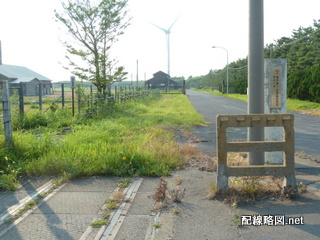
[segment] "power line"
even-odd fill
[[[282,45],[278,47],[278,48],[290,45],[300,41],[306,38],[311,36],[316,33],[320,31],[320,29],[303,37],[299,39],[297,39],[291,42],[282,44]]]
[[[248,66],[247,64],[246,66],[235,68],[229,67],[229,69],[239,70],[240,69],[247,68]]]

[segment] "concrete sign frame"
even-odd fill
[[[265,59],[264,62],[264,112],[266,114],[271,114],[286,113],[287,83],[287,59]],[[283,128],[279,127],[269,127],[264,130],[265,141],[281,141],[283,138]],[[265,152],[265,163],[270,164],[283,164],[283,154],[280,152]]]

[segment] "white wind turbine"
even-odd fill
[[[165,29],[158,26],[150,22],[153,25],[163,31],[166,35],[167,51],[168,63],[168,67],[167,74],[170,75],[170,37],[171,29],[178,19],[179,17],[171,24],[171,26],[167,29]]]

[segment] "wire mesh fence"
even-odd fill
[[[159,88],[155,89],[147,86],[142,87],[140,86],[114,86],[109,88],[104,94],[100,94],[95,86],[91,84],[79,84],[73,88],[71,83],[53,83],[50,88],[47,84],[39,83],[21,83],[18,85],[10,86],[9,92],[11,105],[14,107],[18,107],[21,114],[34,110],[47,111],[53,105],[60,106],[64,108],[70,108],[75,111],[81,112],[81,108],[90,106],[95,101],[102,100],[120,103],[128,101],[134,98],[140,98],[147,95],[156,93],[159,94],[178,94],[185,93],[185,89],[184,86],[172,88]],[[0,111],[2,114],[2,108]]]
[[[35,110],[46,111],[54,105],[59,107],[72,109],[72,111],[80,113],[82,109],[91,106],[96,101],[103,101],[121,103],[137,98],[142,98],[151,94],[158,94],[161,92],[156,89],[148,89],[144,87],[135,87],[131,86],[127,87],[116,87],[108,89],[104,94],[99,93],[97,89],[94,85],[85,85],[83,86],[79,85],[73,88],[70,84],[62,83],[64,84],[54,84],[50,91],[44,91],[45,86],[41,84],[29,84],[27,90],[23,84],[18,87],[10,87],[9,93],[10,95],[10,102],[12,106],[19,109],[20,115]],[[28,92],[28,89],[37,89],[37,91],[33,91],[32,93]],[[4,111],[1,107],[0,112]],[[2,95],[2,88],[1,90],[1,97]]]
[[[95,86],[90,84],[79,84],[76,86],[72,86],[71,83],[54,83],[50,85],[42,83],[23,83],[11,85],[6,81],[0,81],[0,93],[2,97],[2,104],[0,107],[0,120],[4,119],[5,112],[9,112],[5,108],[4,110],[5,102],[10,105],[10,113],[19,114],[22,116],[33,111],[38,111],[45,112],[52,109],[54,111],[59,108],[70,109],[73,116],[76,114],[91,114],[91,109],[94,109],[94,106],[102,102],[107,103],[107,106],[114,106],[115,103],[122,104],[122,103],[138,99],[143,99],[150,95],[157,94],[172,94],[185,93],[185,88],[170,88],[156,89],[148,88],[148,86],[114,86],[109,88],[101,94]],[[5,124],[0,124],[0,131],[1,133],[5,132]],[[3,100],[5,95],[7,100]],[[3,94],[5,90],[7,92]]]

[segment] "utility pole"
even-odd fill
[[[263,0],[249,0],[249,44],[248,67],[248,114],[260,114],[264,113],[264,21]],[[248,129],[248,141],[264,141],[264,127],[252,127]],[[248,155],[248,159],[249,165],[264,165],[264,152],[250,152]]]
[[[229,72],[228,74],[229,70],[229,62],[228,57],[229,59],[228,54],[228,50],[226,48],[218,46],[212,46],[212,48],[220,48],[226,51],[227,55],[227,59],[226,72],[226,76],[227,86],[226,93],[229,94]],[[223,82],[222,84],[222,94],[223,92]]]

